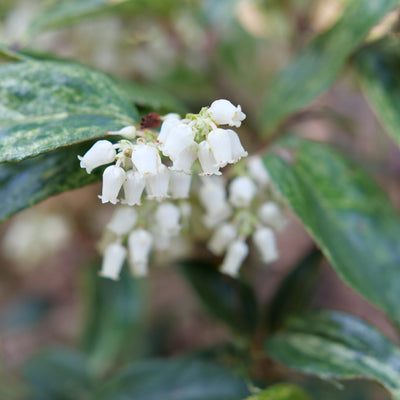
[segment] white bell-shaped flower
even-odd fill
[[[249,251],[248,246],[245,241],[241,240],[242,239],[237,239],[228,246],[227,252],[225,256],[222,264],[220,268],[220,271],[225,274],[229,275],[233,277],[237,277],[241,266],[244,260],[247,256]]]
[[[229,101],[225,99],[219,99],[212,103],[209,109],[211,116],[215,122],[219,125],[223,125],[227,124],[231,126],[240,127],[241,123],[247,116],[241,111],[241,106],[239,105],[236,107]]]
[[[117,208],[111,220],[107,225],[108,229],[116,234],[116,235],[121,236],[126,234],[130,232],[136,223],[138,215],[135,209],[131,207],[127,206],[123,206]]]
[[[284,227],[286,222],[283,216],[279,207],[275,202],[271,201],[267,201],[261,205],[258,211],[258,216],[261,222],[273,228],[273,229],[280,230]]]
[[[193,141],[192,144],[187,147],[176,157],[172,158],[173,164],[170,168],[170,170],[175,171],[179,171],[183,172],[187,174],[191,174],[191,168],[194,162],[197,158],[197,154],[198,144]]]
[[[129,235],[128,239],[129,259],[129,263],[131,271],[134,276],[141,277],[147,275],[148,267],[149,256],[153,243],[153,237],[150,232],[143,229],[136,229]]]
[[[220,209],[227,201],[227,195],[225,185],[225,179],[218,177],[211,177],[215,179],[203,179],[203,183],[199,190],[199,195],[201,203],[204,207],[206,209],[207,213],[211,213],[214,209]]]
[[[161,164],[159,168],[159,173],[156,175],[150,175],[146,177],[146,189],[149,199],[154,199],[159,201],[169,196],[168,195],[168,187],[170,176],[168,169],[164,164]]]
[[[201,176],[208,175],[221,175],[219,168],[211,150],[210,144],[206,141],[202,141],[198,147],[198,157],[202,171]]]
[[[260,254],[261,258],[264,263],[270,263],[276,261],[279,257],[275,234],[272,229],[265,227],[261,227],[263,228],[258,228],[255,232],[252,237],[253,242],[258,250]]]
[[[178,207],[173,204],[169,202],[164,202],[159,205],[155,213],[155,220],[157,228],[161,235],[168,236],[175,236],[180,232],[181,226],[179,223],[180,215],[180,211]]]
[[[127,252],[126,248],[119,243],[115,242],[108,245],[105,250],[103,256],[103,260],[101,269],[100,276],[115,280],[119,280],[119,275],[126,257]]]
[[[207,213],[203,216],[203,225],[209,229],[215,229],[218,225],[226,220],[230,217],[232,216],[233,210],[232,212],[232,208],[226,201],[225,203],[211,211]]]
[[[208,134],[207,139],[211,149],[211,151],[216,161],[216,165],[220,168],[224,167],[229,163],[233,163],[233,157],[231,141],[230,135],[228,130],[218,128],[213,130]]]
[[[170,157],[171,159],[175,159],[179,156],[181,152],[194,143],[194,131],[188,125],[183,123],[180,123],[173,127],[172,127],[163,145],[159,145],[161,150],[164,155]]]
[[[132,146],[132,161],[137,170],[143,175],[158,175],[158,170],[161,164],[161,159],[158,151],[156,147],[144,143],[140,143]]]
[[[230,243],[237,237],[238,233],[237,229],[234,224],[228,223],[224,223],[215,230],[212,236],[207,245],[208,249],[214,254],[218,256],[222,255]]]
[[[257,190],[256,186],[252,180],[246,176],[241,176],[234,178],[231,182],[229,186],[229,200],[231,204],[235,207],[249,207],[255,195]]]
[[[178,114],[169,114],[164,117],[164,121],[161,126],[159,136],[158,134],[157,141],[161,147],[164,145],[169,135],[175,126],[177,126],[180,122],[180,118]]]
[[[103,175],[102,188],[102,195],[98,197],[101,199],[102,203],[110,202],[115,205],[118,201],[118,195],[123,184],[126,178],[126,172],[120,167],[114,165],[107,167],[104,171]]]
[[[183,173],[185,172],[170,171],[170,181],[169,183],[170,193],[173,199],[184,199],[189,197],[189,193],[191,184],[191,175]]]
[[[130,170],[126,174],[126,179],[123,185],[125,197],[126,198],[122,201],[130,206],[141,205],[141,198],[143,191],[145,187],[145,179],[143,175],[137,171]]]
[[[248,153],[249,152],[245,151],[242,145],[239,137],[236,132],[232,130],[228,130],[229,135],[231,143],[232,157],[232,162],[235,163],[239,161],[242,157],[247,157]]]
[[[93,169],[99,166],[103,165],[108,164],[115,161],[116,151],[113,144],[106,140],[100,140],[95,143],[85,154],[84,156],[77,156],[80,161],[80,168],[86,168],[86,171],[89,175]]]
[[[265,167],[261,157],[257,156],[251,156],[247,161],[247,166],[248,172],[251,178],[262,188],[266,187],[270,182],[270,177],[266,168]]]
[[[107,135],[115,135],[122,136],[127,139],[129,139],[131,140],[136,138],[137,130],[135,126],[127,126],[118,131],[109,131],[108,130]]]

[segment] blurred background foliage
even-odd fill
[[[0,398],[15,400],[124,399],[240,400],[377,399],[400,398],[400,352],[398,348],[399,306],[399,218],[395,208],[399,207],[400,144],[399,13],[397,0],[141,0],[4,0],[0,2],[0,61],[11,70],[3,70],[0,106],[1,127],[11,126],[4,110],[14,103],[9,76],[15,63],[59,61],[91,67],[106,74],[93,78],[94,83],[113,81],[116,87],[95,99],[105,108],[120,101],[113,122],[154,112],[192,112],[220,97],[241,104],[248,117],[240,133],[247,150],[263,155],[275,181],[297,216],[288,210],[289,226],[279,238],[280,260],[267,268],[261,268],[256,257],[250,257],[241,280],[233,281],[218,273],[202,242],[208,235],[196,226],[197,242],[177,244],[173,255],[155,257],[149,279],[136,281],[125,273],[117,283],[97,278],[99,261],[96,246],[105,223],[110,217],[111,207],[98,207],[97,195],[99,175],[89,176],[80,171],[74,156],[84,153],[78,140],[54,142],[56,121],[44,131],[49,137],[44,151],[29,153],[29,136],[25,161],[0,164],[0,221],[66,189],[84,188],[53,197],[5,222],[0,228],[0,325],[1,365]],[[294,372],[283,365],[326,379],[367,378],[380,383],[387,392],[374,383],[357,380],[329,383]],[[3,161],[16,161],[7,147],[8,133],[0,144]],[[26,129],[16,121],[12,129],[21,144]],[[33,79],[23,67],[12,84],[17,88],[22,78]],[[85,139],[94,139],[96,121]],[[320,312],[321,308],[341,310]]]

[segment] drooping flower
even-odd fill
[[[232,157],[232,161],[230,162],[234,163],[238,162],[241,158],[246,157],[247,157],[248,153],[249,152],[245,151],[237,134],[235,131],[228,129],[227,132],[228,132],[231,143]]]
[[[158,150],[153,146],[148,144],[140,143],[132,146],[132,161],[137,170],[143,175],[157,175],[161,164],[161,159]]]
[[[146,190],[148,195],[148,199],[154,199],[160,201],[165,198],[169,197],[168,194],[168,187],[170,176],[168,169],[164,164],[160,164],[159,171],[157,175],[150,175],[146,177]]]
[[[214,254],[218,256],[222,255],[227,248],[230,243],[237,237],[238,233],[237,228],[233,224],[229,223],[224,223],[219,227],[215,230],[212,236],[207,245],[208,249]]]
[[[161,150],[164,155],[174,159],[178,158],[183,151],[194,143],[194,133],[190,127],[186,124],[182,123],[179,123],[172,127],[171,127],[170,131],[163,144],[159,146]]]
[[[153,238],[150,232],[143,229],[136,229],[129,235],[128,239],[129,259],[129,263],[131,271],[134,276],[141,277],[147,275],[149,256],[153,243]]]
[[[116,235],[121,236],[129,233],[134,226],[137,220],[138,216],[136,211],[134,208],[127,206],[123,206],[118,208],[117,208],[111,220],[107,225],[108,229],[116,234]]]
[[[180,123],[180,118],[178,114],[168,114],[167,116],[166,114],[164,121],[161,126],[159,136],[158,134],[157,141],[161,147],[164,145],[169,135],[174,127]]]
[[[87,173],[90,174],[93,169],[102,165],[108,164],[115,161],[116,155],[116,151],[114,145],[110,142],[106,140],[99,140],[86,152],[84,156],[77,156],[80,161],[80,167],[85,168]]]
[[[241,111],[241,106],[239,105],[236,107],[229,101],[225,99],[220,99],[213,102],[210,107],[209,111],[214,121],[218,124],[223,125],[227,124],[231,126],[240,127],[241,123],[247,116]]]
[[[279,256],[276,241],[275,235],[272,229],[266,227],[262,227],[257,229],[254,233],[252,237],[253,241],[259,252],[261,256],[262,261],[266,263],[270,263],[276,261]]]
[[[230,136],[227,130],[219,128],[213,130],[208,134],[207,138],[207,142],[209,143],[211,151],[213,156],[216,161],[216,165],[220,168],[224,167],[229,163],[233,163],[233,156]]]
[[[247,161],[247,167],[250,177],[262,188],[267,186],[270,182],[270,177],[267,170],[264,165],[261,158],[258,156],[251,156]]]
[[[123,185],[125,197],[122,202],[127,204],[130,206],[141,205],[141,198],[143,191],[145,187],[145,179],[143,175],[137,171],[130,170],[126,174],[126,179]]]
[[[178,207],[173,204],[169,202],[164,202],[159,205],[155,213],[155,220],[158,231],[164,236],[176,236],[179,232],[181,228],[179,223],[180,215],[180,211]]]
[[[275,202],[271,201],[267,201],[261,205],[258,211],[258,216],[261,222],[277,230],[281,230],[285,225],[285,219],[282,214],[279,207]]]
[[[201,176],[208,175],[221,175],[221,172],[219,171],[219,167],[211,151],[210,145],[207,141],[203,141],[199,144],[198,151],[198,156],[201,168],[202,168],[202,173],[200,173]]]
[[[193,143],[185,148],[177,157],[172,159],[173,165],[169,168],[173,171],[180,171],[186,174],[191,174],[191,168],[198,155],[197,150],[199,146],[194,140]]]
[[[189,194],[191,182],[191,175],[183,173],[185,172],[170,171],[170,180],[169,185],[171,197],[175,199],[184,199],[189,197]]]
[[[114,166],[116,165],[111,165],[105,169],[103,174],[102,191],[102,195],[98,197],[101,199],[102,203],[110,202],[115,205],[118,201],[118,195],[123,184],[126,178],[126,172],[120,167]]]
[[[254,183],[251,179],[246,176],[241,176],[234,178],[231,182],[229,186],[229,200],[231,204],[235,207],[249,207],[256,193],[257,189]]]
[[[108,245],[103,254],[103,260],[101,269],[100,276],[115,280],[119,280],[119,275],[126,257],[127,249],[119,243],[115,242]]]
[[[225,256],[222,264],[220,268],[220,271],[225,274],[229,275],[233,277],[237,277],[241,266],[244,260],[247,256],[249,251],[248,246],[245,241],[241,239],[237,239],[228,246],[227,252]]]

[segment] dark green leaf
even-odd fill
[[[265,131],[270,132],[281,122],[293,113],[298,111],[329,87],[340,72],[349,55],[357,48],[371,28],[379,22],[382,17],[398,5],[398,0],[383,0],[379,1],[361,0],[352,0],[349,4],[339,21],[328,31],[315,38],[301,53],[273,79],[273,83],[268,90],[268,96],[263,109],[263,126]]]
[[[238,279],[233,279],[219,272],[214,266],[209,263],[196,261],[188,261],[181,264],[184,275],[196,292],[199,298],[209,313],[226,324],[233,330],[241,334],[252,334],[256,327],[258,320],[258,304],[254,292],[251,287],[244,282]]]
[[[268,388],[268,389],[264,390],[256,395],[250,397],[245,400],[310,400],[310,398],[299,388],[293,385],[285,383],[280,383],[282,384],[277,384]]]
[[[85,153],[89,148],[90,144],[76,145],[61,149],[16,163],[6,163],[0,164],[0,197],[2,200],[2,206],[0,210],[0,222],[1,222],[18,212],[39,202],[53,195],[69,190],[81,187],[100,179],[101,175],[99,170],[96,170],[89,175],[85,170],[80,168],[79,162],[77,156]]]
[[[153,400],[238,400],[249,394],[244,382],[239,378],[235,377],[228,371],[214,364],[188,359],[190,360],[146,361],[132,365],[99,390],[95,400],[119,400],[130,399]]]
[[[355,59],[358,73],[362,87],[368,100],[386,129],[393,139],[400,145],[400,77],[398,72],[400,68],[400,55],[397,49],[379,42],[379,46],[375,46],[371,48],[367,48],[359,53]],[[399,45],[396,40],[396,47]]]
[[[23,374],[31,387],[32,399],[37,400],[73,400],[82,399],[91,392],[93,384],[86,357],[72,349],[62,348],[55,348],[43,351],[30,359],[24,367]]]
[[[133,82],[123,82],[122,85],[131,101],[133,103],[139,107],[145,107],[149,108],[153,111],[157,111],[163,113],[172,112],[185,114],[187,111],[186,107],[171,94],[160,89]]]
[[[294,319],[285,330],[270,338],[266,343],[267,352],[274,358],[293,368],[309,374],[314,374],[325,379],[349,379],[361,377],[379,382],[390,392],[395,399],[400,399],[400,349],[391,342],[373,327],[354,317],[343,313],[335,312],[322,312],[308,316],[303,319]]]
[[[285,278],[280,285],[270,304],[268,316],[268,326],[270,330],[276,330],[283,324],[288,317],[300,313],[308,304],[314,287],[319,276],[320,266],[322,258],[321,254],[318,250],[313,249]]]
[[[276,154],[267,154],[264,159],[267,167],[278,188],[307,228],[342,279],[367,299],[387,313],[390,318],[400,326],[400,248],[398,244],[400,235],[400,218],[382,191],[368,175],[349,161],[341,154],[330,147],[319,143],[299,139],[286,142],[286,148],[282,147],[279,151],[286,161]]]
[[[144,285],[143,280],[132,278],[125,268],[118,282],[99,277],[97,268],[88,268],[86,278],[82,289],[86,306],[86,324],[82,340],[82,347],[89,356],[92,368],[97,372],[102,372],[124,356],[128,358],[132,355],[133,350],[137,344],[137,340],[144,328]]]
[[[28,61],[0,66],[0,95],[2,100],[0,107],[0,161],[16,161],[61,147],[91,139],[105,136],[107,130],[116,130],[133,123],[137,115],[125,93],[111,79],[100,73],[82,66],[58,62]]]

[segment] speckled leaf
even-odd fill
[[[159,400],[238,400],[249,394],[245,382],[238,377],[233,376],[231,372],[215,364],[192,359],[177,359],[165,361],[158,360],[154,361],[144,361],[131,365],[99,389],[95,397],[96,400],[120,400],[124,399]]]
[[[360,79],[361,85],[369,102],[386,129],[393,139],[400,145],[400,78],[399,74],[400,66],[400,55],[398,51],[398,44],[396,40],[394,48],[385,46],[381,43],[377,46],[371,48],[367,48],[360,52],[355,58],[358,75]]]
[[[0,161],[16,161],[75,143],[104,136],[106,131],[119,129],[134,122],[138,115],[124,92],[110,79],[101,73],[82,66],[57,62],[44,62],[28,61],[0,66],[0,148]]]
[[[299,53],[290,64],[277,74],[268,90],[268,96],[263,108],[263,127],[266,132],[270,132],[287,117],[301,109],[330,86],[341,70],[348,57],[357,47],[373,26],[377,24],[384,15],[399,5],[398,0],[382,0],[378,1],[364,0],[354,0],[349,2],[348,6],[340,19],[331,29],[312,40],[310,44]]]
[[[285,383],[277,384],[272,386],[265,390],[264,390],[257,394],[246,399],[247,400],[310,400],[310,398],[304,391],[297,387],[293,385]]]
[[[80,168],[77,154],[83,154],[90,147],[90,144],[76,145],[58,150],[16,163],[6,163],[0,164],[0,197],[1,201],[0,214],[0,223],[17,212],[33,205],[41,201],[50,196],[69,190],[84,186],[101,178],[101,173],[100,169],[93,171],[89,176],[85,170]]]
[[[290,139],[275,148],[276,152],[266,155],[264,160],[276,185],[309,231],[342,279],[367,299],[383,310],[400,327],[400,249],[399,245],[400,231],[400,218],[383,192],[367,174],[348,160],[339,152],[324,144],[294,138]]]
[[[210,263],[197,261],[186,261],[181,264],[183,273],[185,277],[192,286],[201,301],[209,313],[226,324],[234,331],[243,335],[251,335],[255,330],[258,320],[258,306],[254,291],[249,285],[242,281],[237,279],[233,279],[219,272],[215,266]]]
[[[400,349],[391,342],[376,329],[353,316],[337,312],[319,312],[302,319],[293,319],[286,329],[267,340],[266,347],[267,353],[284,364],[308,374],[313,374],[325,379],[341,379],[364,378],[376,381],[385,387],[392,395],[394,399],[400,399]]]

